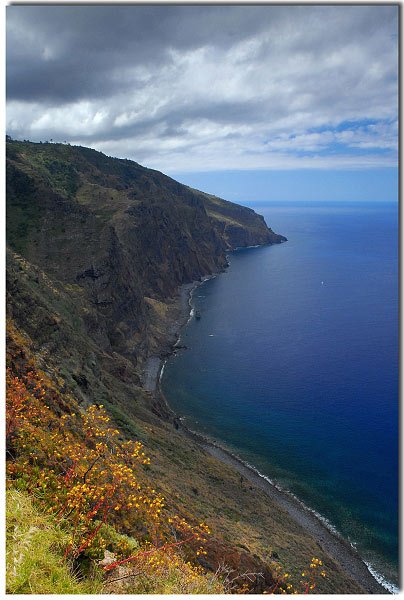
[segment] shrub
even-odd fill
[[[163,555],[172,561],[176,549],[190,542],[202,542],[209,529],[202,523],[192,526],[184,519],[174,515],[170,516],[165,508],[163,497],[149,485],[143,470],[149,463],[140,441],[123,441],[118,430],[111,426],[110,419],[102,406],[91,406],[85,411],[57,416],[55,409],[46,404],[48,382],[36,370],[31,370],[21,377],[12,376],[11,370],[7,372],[7,414],[6,425],[8,458],[7,473],[14,486],[33,495],[43,510],[54,517],[61,528],[69,533],[64,553],[66,559],[88,558],[101,559],[107,546],[114,550],[115,560],[104,569],[110,571],[122,565],[142,564],[143,572],[153,571],[156,564],[156,554]],[[138,526],[142,547],[135,551],[133,543],[113,540],[106,526],[107,521],[118,526],[125,522]],[[204,552],[201,546],[196,554]]]

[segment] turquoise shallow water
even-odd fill
[[[398,227],[397,204],[321,204],[283,203],[256,207],[274,230],[287,236],[289,241],[279,246],[239,250],[230,255],[230,269],[196,289],[192,302],[201,315],[201,320],[192,319],[182,332],[181,340],[188,348],[170,359],[165,367],[162,386],[171,406],[193,427],[224,443],[240,456],[299,497],[309,506],[328,519],[333,526],[357,546],[362,556],[390,581],[398,582]]]

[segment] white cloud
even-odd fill
[[[10,99],[7,113],[8,133],[25,138],[64,140],[91,146],[117,156],[130,158],[162,170],[183,170],[230,169],[355,167],[371,168],[397,164],[397,7],[359,6],[263,7],[243,12],[232,6],[221,12],[221,25],[203,38],[198,31],[210,23],[213,12],[205,8],[199,21],[190,19],[190,12],[177,11],[179,23],[162,38],[147,39],[147,29],[138,33],[158,56],[151,64],[128,45],[120,48],[121,39],[106,39],[105,58],[110,43],[115,62],[103,65],[94,59],[94,89],[90,86],[83,100],[73,72],[66,70],[77,90],[71,90],[73,96],[57,101],[37,97],[15,84],[23,98]],[[72,69],[62,40],[68,39],[68,29],[58,40],[50,37],[44,45],[40,34],[35,44],[35,26],[24,22],[25,42],[36,59],[35,66],[45,76],[49,64],[60,59],[60,68]],[[195,39],[179,39],[182,14],[189,29],[195,28]],[[48,95],[60,94],[63,88],[49,87]],[[20,55],[25,52],[12,46],[10,52]],[[247,34],[238,33],[243,26],[243,14]],[[107,90],[104,84],[106,79],[112,83]],[[134,16],[140,7],[132,6]],[[161,12],[171,7],[157,7]],[[11,22],[13,35],[16,25]]]

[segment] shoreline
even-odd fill
[[[367,593],[376,594],[382,594],[397,593],[392,589],[387,589],[387,585],[391,587],[390,583],[386,582],[386,587],[372,574],[367,565],[353,546],[334,529],[331,524],[327,525],[327,521],[307,506],[293,494],[283,489],[261,473],[254,467],[218,443],[190,429],[180,420],[180,429],[212,456],[234,469],[251,483],[265,492],[269,499],[285,510],[292,518],[298,524],[316,541],[319,548],[323,550],[357,583],[365,589]]]
[[[192,307],[191,302],[194,291],[201,285],[207,281],[216,277],[220,272],[180,286],[178,296],[175,300],[179,314],[168,322],[167,332],[164,340],[162,341],[159,355],[153,355],[148,357],[143,366],[141,379],[143,388],[147,391],[158,396],[158,389],[161,376],[167,359],[174,354],[177,349],[181,349],[180,340],[182,328],[189,322],[192,317]]]
[[[206,281],[218,275],[214,274],[201,280],[181,286],[177,300],[181,315],[171,323],[170,332],[174,327],[177,331],[177,339],[175,343],[169,344],[170,350],[164,357],[150,357],[145,365],[146,376],[150,378],[151,372],[147,371],[149,362],[158,359],[159,363],[158,369],[154,368],[152,389],[148,390],[160,401],[171,416],[175,427],[195,442],[213,457],[234,469],[251,483],[266,493],[269,499],[288,513],[296,523],[300,525],[335,562],[359,585],[369,594],[392,594],[399,593],[399,588],[387,581],[370,565],[363,560],[356,549],[323,517],[307,506],[295,495],[283,489],[275,483],[267,476],[220,444],[200,433],[188,428],[183,419],[174,413],[161,388],[161,380],[167,360],[175,352],[176,348],[180,348],[181,330],[192,318],[192,297],[195,290]]]

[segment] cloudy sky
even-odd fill
[[[269,181],[278,196],[289,185],[291,199],[299,186],[314,198],[325,182],[339,181],[335,193],[352,200],[364,193],[393,193],[397,181],[398,7],[389,5],[325,6],[163,6],[72,6],[8,6],[7,11],[7,133],[17,139],[66,141],[95,148],[109,155],[131,159],[174,176],[190,184],[234,199],[250,191],[255,199],[271,199],[266,190]],[[258,182],[255,190],[251,190],[252,181]]]

